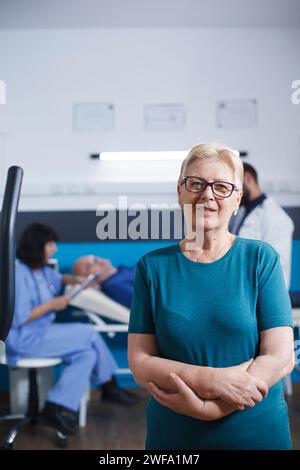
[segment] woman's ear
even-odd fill
[[[243,193],[243,192],[244,191],[240,190],[239,191],[237,194],[237,210],[239,207],[242,199]]]
[[[182,189],[180,184],[177,184],[177,189],[178,203],[180,206],[181,208],[182,206]]]

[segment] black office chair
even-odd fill
[[[9,169],[6,184],[1,215],[0,240],[0,340],[4,341],[8,335],[13,319],[13,315],[15,299],[15,254],[16,250],[15,241],[15,223],[23,175],[23,171],[20,167],[14,166]],[[0,421],[18,420],[14,427],[10,429],[6,437],[1,449],[12,449],[16,437],[19,431],[25,426],[30,423],[39,423],[39,402],[37,380],[37,369],[41,367],[50,367],[62,361],[54,358],[48,359],[40,359],[32,358],[21,360],[19,366],[28,370],[28,382],[29,386],[28,401],[28,407],[25,415],[6,415],[0,418]],[[57,445],[62,448],[67,446],[67,437],[55,428],[57,439]],[[2,360],[5,364],[4,344],[2,342]]]

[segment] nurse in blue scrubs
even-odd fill
[[[103,400],[126,405],[135,404],[138,400],[137,396],[118,387],[114,377],[117,365],[105,342],[99,334],[89,325],[78,323],[57,324],[53,323],[57,312],[65,309],[69,301],[68,295],[61,295],[64,283],[75,283],[82,282],[84,277],[69,275],[62,275],[55,269],[47,264],[56,250],[57,233],[52,228],[42,224],[35,223],[26,228],[21,237],[17,252],[18,262],[16,268],[16,298],[13,325],[6,341],[8,360],[9,364],[14,365],[19,359],[33,357],[58,357],[62,358],[64,365],[63,371],[53,388],[49,391],[46,404],[42,412],[42,417],[67,434],[75,431],[77,423],[77,414],[81,397],[89,382],[101,386]]]
[[[189,207],[192,217],[187,219],[192,230],[180,243],[148,253],[138,262],[129,327],[129,363],[137,382],[148,389],[151,395],[147,409],[147,449],[187,449],[191,450],[220,449],[292,449],[287,408],[283,395],[282,378],[293,369],[294,360],[291,306],[282,271],[278,253],[267,243],[233,236],[228,230],[229,219],[238,209],[242,195],[243,167],[240,159],[232,149],[216,144],[203,144],[192,148],[182,166],[177,188],[180,207]]]

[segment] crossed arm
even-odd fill
[[[246,407],[252,407],[266,396],[269,388],[292,370],[294,365],[293,336],[292,328],[287,326],[268,329],[261,332],[260,341],[260,355],[240,365],[226,368],[216,368],[197,366],[166,359],[160,358],[155,335],[149,334],[128,334],[128,354],[129,364],[137,383],[146,388],[157,401],[177,412],[203,420],[215,420],[223,417],[237,410],[242,410]]]

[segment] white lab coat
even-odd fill
[[[288,215],[278,204],[273,198],[267,197],[262,203],[253,209],[250,213],[244,220],[238,234],[242,237],[264,241],[269,243],[277,251],[280,256],[282,267],[287,288],[290,286],[291,268],[292,243],[294,224],[292,220]]]

